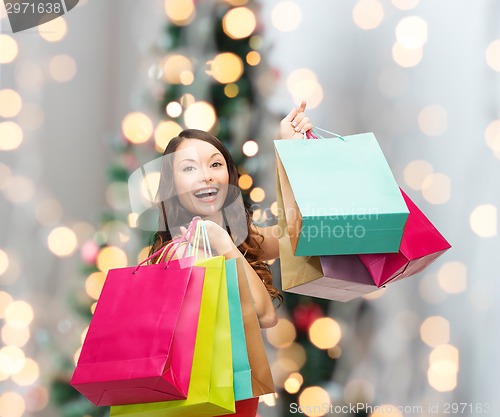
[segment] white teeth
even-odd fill
[[[211,188],[207,189],[204,189],[193,194],[197,197],[211,196],[209,195],[211,194],[215,194],[219,191],[215,188]]]

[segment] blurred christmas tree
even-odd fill
[[[144,104],[145,112],[133,112],[123,117],[122,134],[111,141],[117,155],[116,162],[109,170],[108,200],[112,208],[102,215],[98,232],[81,249],[86,295],[79,295],[74,303],[76,309],[88,323],[100,293],[107,270],[137,263],[136,254],[140,260],[146,258],[152,233],[138,230],[135,223],[136,219],[129,211],[127,181],[131,173],[142,164],[160,156],[169,140],[185,128],[196,128],[209,131],[221,139],[231,152],[241,174],[239,183],[247,203],[262,203],[266,197],[265,187],[273,194],[274,181],[267,180],[265,186],[256,186],[264,178],[258,178],[265,161],[259,157],[259,143],[269,142],[276,136],[280,117],[270,115],[264,104],[276,81],[277,73],[266,65],[264,57],[266,50],[258,18],[259,4],[250,0],[205,1],[169,0],[164,3],[168,22],[152,53],[158,61],[149,69],[148,74],[154,85],[152,97]],[[295,334],[294,342],[277,350],[277,357],[292,359],[293,367],[278,370],[277,389],[282,395],[284,415],[288,415],[289,406],[306,387],[323,385],[329,381],[340,350],[334,346],[330,349],[319,348],[310,341],[308,330],[316,320],[329,314],[330,302],[287,294],[284,308],[289,311]],[[73,361],[65,359],[62,374],[52,383],[52,400],[60,408],[62,417],[103,416],[108,414],[107,407],[95,407],[68,384],[74,365]],[[277,220],[268,215],[269,210],[255,210],[254,221],[268,224]],[[277,275],[279,271],[274,264],[273,273]],[[156,116],[147,116],[148,111]]]

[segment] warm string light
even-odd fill
[[[8,35],[4,34],[0,34],[0,64],[7,64],[12,62],[16,59],[19,50],[18,45],[15,39]]]
[[[302,19],[302,12],[300,8],[294,1],[285,0],[277,3],[273,8],[271,12],[271,17],[272,23],[277,30],[284,32],[290,32],[296,29],[300,26]]]
[[[68,29],[66,21],[63,16],[60,16],[55,19],[49,21],[41,25],[37,26],[38,31],[40,36],[45,40],[49,42],[56,42],[60,41],[65,38],[67,33]]]
[[[312,70],[305,68],[300,68],[295,70],[288,76],[286,81],[288,90],[296,103],[299,103],[303,100],[307,100],[308,108],[315,108],[323,101],[323,89],[316,75]]]
[[[143,143],[149,140],[153,133],[153,125],[151,120],[146,114],[139,112],[133,112],[127,114],[124,118],[122,122],[122,131],[124,135],[131,143],[138,144]]]
[[[361,0],[354,6],[352,14],[353,20],[356,25],[362,29],[367,30],[371,30],[379,27],[382,22],[384,18],[384,10],[382,4],[377,0]]]

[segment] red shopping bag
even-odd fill
[[[109,271],[85,340],[70,384],[96,405],[118,405],[182,399],[187,397],[193,357],[204,278],[205,268],[193,266],[194,259],[188,258],[168,263],[115,269]]]
[[[367,268],[374,281],[377,286],[381,286],[389,282],[405,278],[420,272],[433,262],[447,250],[451,247],[451,246],[430,221],[407,195],[401,189],[401,192],[410,212],[404,231],[399,252],[397,253],[375,254],[362,254],[358,256]]]
[[[226,414],[222,416],[217,417],[256,417],[258,409],[259,397],[249,399],[237,401],[235,403],[235,413],[230,414]]]

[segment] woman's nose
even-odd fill
[[[202,172],[202,177],[201,182],[204,182],[208,184],[209,183],[213,181],[210,171],[206,169],[204,169],[200,172]]]

